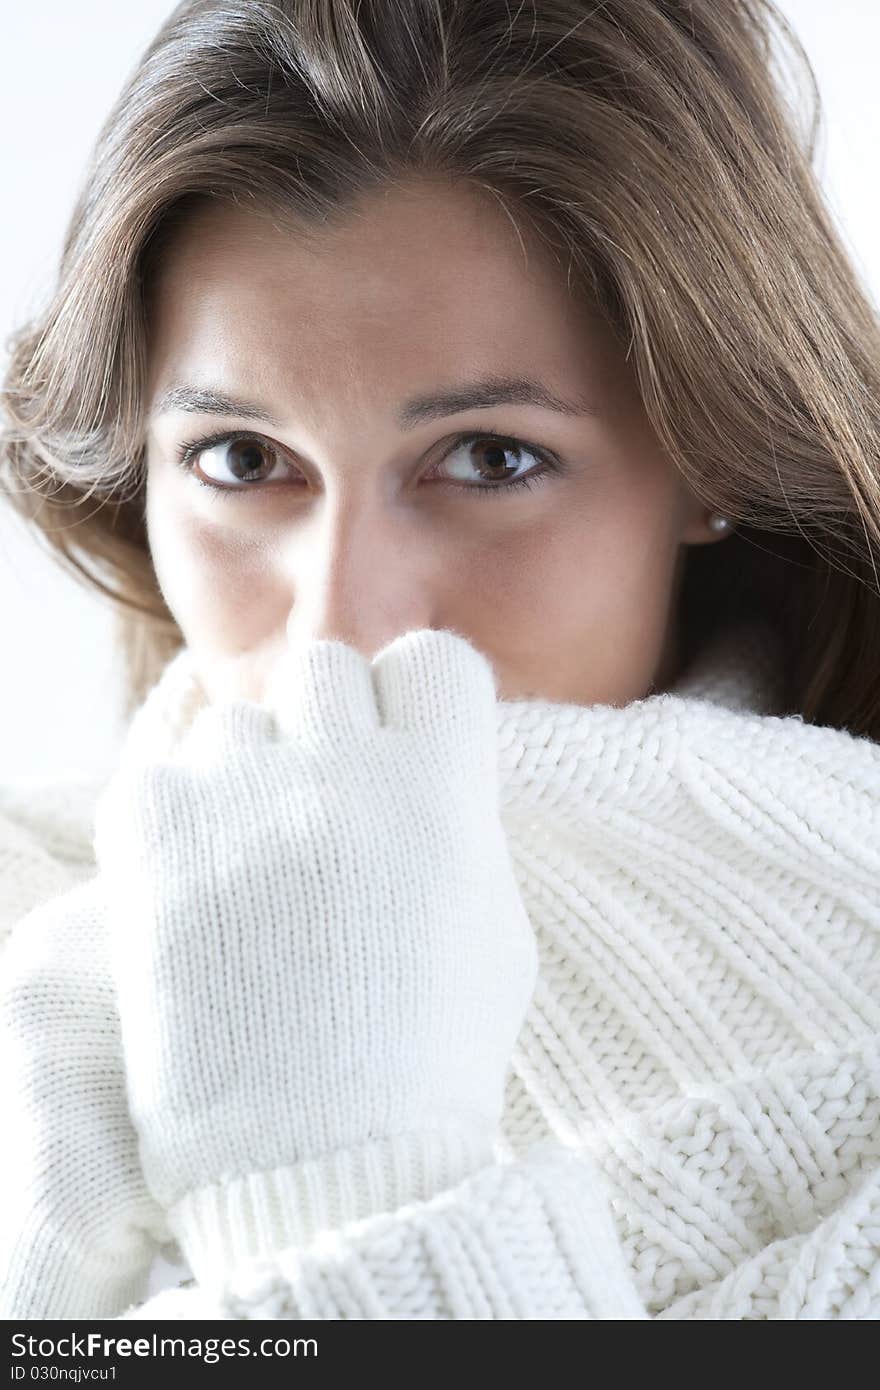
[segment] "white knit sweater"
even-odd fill
[[[191,1284],[154,1293],[158,1239],[145,1243],[135,1267],[121,1261],[115,1296],[83,1294],[80,1315],[144,1318],[709,1318],[878,1318],[880,1302],[880,744],[777,714],[772,633],[761,628],[731,633],[711,646],[672,691],[619,708],[530,701],[497,704],[503,818],[519,885],[540,950],[539,982],[510,1063],[503,1126],[507,1155],[431,1198],[321,1232],[308,1243],[228,1271],[221,1291]],[[42,908],[92,875],[90,812],[99,788],[18,783],[0,789],[0,933],[28,933]],[[62,1102],[69,1039],[42,997],[43,1103]],[[96,1065],[118,1074],[119,1059],[99,1036],[86,1041]],[[66,978],[87,990],[72,960]],[[33,1316],[70,1316],[49,1306]]]

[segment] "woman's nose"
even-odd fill
[[[364,496],[331,498],[326,495],[305,530],[292,537],[283,558],[289,581],[291,604],[286,626],[286,639],[292,643],[317,639],[335,639],[350,645],[370,659],[397,636],[414,629],[438,624],[436,581],[432,581],[432,557],[427,548],[425,534],[404,504]]]

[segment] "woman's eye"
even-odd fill
[[[234,491],[245,490],[270,480],[274,474],[286,476],[287,470],[283,463],[279,466],[278,452],[271,446],[257,437],[224,435],[190,441],[181,445],[178,454],[180,466],[192,471],[195,478],[204,485],[222,491]]]
[[[460,439],[441,463],[442,473],[431,476],[451,477],[454,485],[468,491],[491,492],[510,492],[513,488],[534,486],[538,479],[563,469],[553,456],[521,441],[501,436],[483,434]],[[539,466],[523,467],[523,458],[536,460]]]
[[[555,455],[518,439],[497,434],[481,433],[459,438],[437,466],[426,475],[428,483],[484,496],[494,493],[510,495],[515,489],[533,487],[553,474],[562,474],[566,468]],[[229,494],[260,490],[263,484],[293,476],[277,448],[257,436],[224,434],[184,442],[177,449],[178,464],[202,486]]]

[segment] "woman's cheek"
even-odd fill
[[[179,510],[163,509],[155,505],[148,514],[149,539],[155,570],[163,596],[196,660],[199,673],[212,698],[258,698],[267,669],[282,642],[292,599],[289,589],[274,576],[264,546],[243,536],[240,530]]]

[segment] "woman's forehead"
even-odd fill
[[[404,196],[397,191],[358,207],[349,225],[336,227],[322,246],[265,216],[222,206],[200,210],[167,246],[152,300],[150,339],[153,396],[208,370],[213,386],[224,379],[230,391],[245,359],[249,377],[265,383],[261,395],[277,397],[298,382],[305,391],[331,379],[348,390],[371,391],[389,375],[400,385],[394,396],[400,401],[429,387],[494,377],[545,381],[548,391],[587,400],[591,391],[607,391],[613,344],[603,322],[572,296],[562,271],[538,244],[523,249],[504,214],[488,199],[481,206],[487,217],[494,214],[497,235],[490,235],[465,189]],[[460,199],[460,217],[448,200]]]

